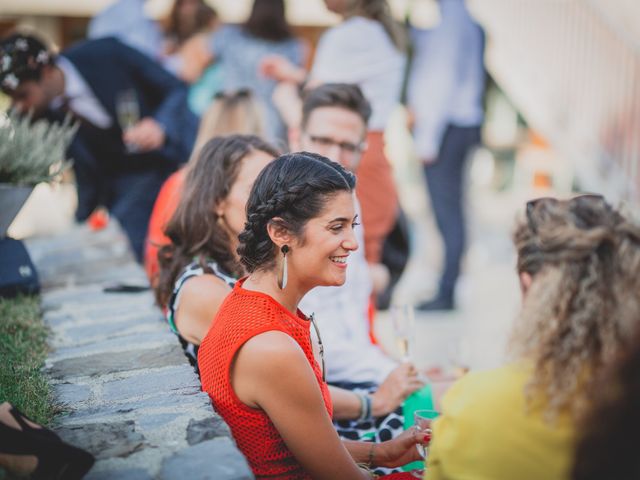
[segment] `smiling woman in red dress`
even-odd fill
[[[200,348],[199,363],[203,388],[209,395],[215,408],[229,425],[238,445],[257,478],[301,479],[353,479],[372,478],[370,473],[357,465],[395,467],[420,458],[414,444],[425,439],[412,430],[391,441],[381,443],[340,441],[331,422],[332,406],[322,366],[322,347],[311,340],[310,327],[313,320],[297,309],[298,303],[307,292],[317,286],[339,286],[345,282],[349,254],[358,248],[353,229],[357,224],[353,193],[355,178],[341,167],[321,156],[306,152],[281,156],[265,168],[254,185],[247,208],[247,222],[240,236],[239,255],[250,275],[238,283],[222,305]]]

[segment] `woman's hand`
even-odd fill
[[[412,393],[424,387],[425,383],[414,366],[410,363],[404,362],[394,369],[386,378],[379,387],[377,391],[371,396],[372,400],[372,413],[374,417],[383,416],[393,411],[404,402],[405,399]]]
[[[300,84],[304,82],[306,75],[305,70],[295,65],[283,56],[277,55],[269,55],[264,57],[260,64],[259,69],[260,74],[264,76],[275,80],[279,82],[291,82],[296,84]]]
[[[423,460],[418,451],[416,444],[427,446],[431,439],[430,434],[422,433],[415,427],[411,427],[399,436],[391,440],[378,444],[375,451],[374,460],[375,465],[381,467],[393,468],[405,465],[410,462]]]

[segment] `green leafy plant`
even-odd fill
[[[19,117],[13,113],[6,116],[0,116],[0,183],[24,186],[34,185],[38,183],[51,181],[71,164],[66,158],[66,150],[77,130],[78,125],[73,123],[70,117],[66,117],[63,123],[54,123],[44,120],[32,121],[30,116]]]

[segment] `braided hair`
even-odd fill
[[[299,152],[280,156],[262,171],[253,186],[247,206],[247,220],[244,230],[240,234],[238,252],[242,263],[248,272],[271,269],[275,263],[277,248],[267,233],[267,225],[272,222],[276,222],[294,235],[300,237],[308,220],[319,215],[327,200],[338,192],[352,192],[355,187],[355,177],[340,165],[320,155],[307,152]]]
[[[517,272],[530,274],[535,279],[528,291],[512,339],[513,353],[533,361],[534,371],[526,390],[528,398],[543,393],[548,401],[547,418],[551,419],[561,410],[566,409],[577,416],[588,403],[586,394],[587,376],[595,376],[610,363],[619,349],[627,343],[630,330],[640,317],[640,301],[638,297],[640,258],[640,227],[628,220],[601,197],[587,196],[563,201],[552,199],[529,204],[526,221],[521,221],[514,232],[514,242],[518,252]]]

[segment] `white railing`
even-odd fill
[[[624,0],[467,0],[471,11],[487,32],[486,64],[491,73],[534,129],[540,132],[564,158],[570,161],[582,189],[604,193],[612,200],[625,200],[637,204],[640,200],[640,178],[637,173],[640,155],[640,2]]]

